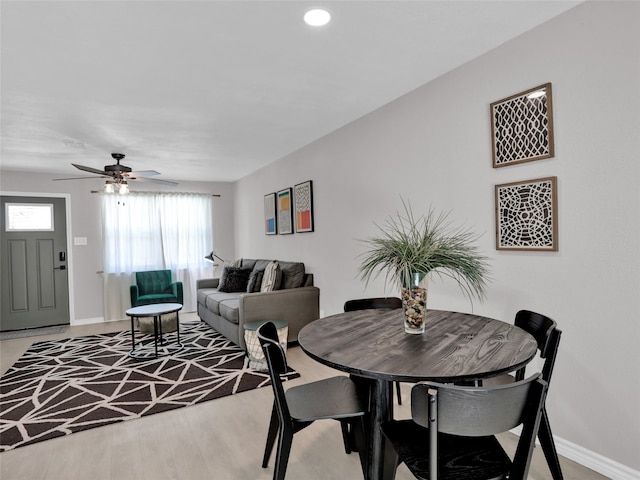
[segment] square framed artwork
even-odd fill
[[[292,188],[287,188],[277,192],[277,211],[278,217],[277,221],[278,225],[278,234],[293,234],[293,221],[292,198]]]
[[[313,207],[312,181],[310,180],[294,186],[294,202],[295,224],[296,233],[310,232],[314,232]]]
[[[495,186],[496,232],[496,250],[558,251],[557,177],[542,178],[498,185]]]
[[[276,199],[276,193],[271,193],[264,196],[264,211],[265,233],[267,235],[273,235],[277,234],[277,222]]]
[[[492,103],[490,107],[492,138],[493,166],[495,168],[553,157],[554,148],[552,98],[551,83],[547,83]]]

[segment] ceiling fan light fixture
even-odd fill
[[[97,175],[102,178],[107,177],[108,179],[103,187],[104,193],[112,193],[117,192],[125,195],[129,193],[128,185],[126,186],[127,180],[140,180],[168,186],[175,186],[179,184],[173,181],[154,178],[146,178],[149,176],[159,175],[160,173],[154,170],[139,171],[132,175],[132,168],[119,163],[126,155],[113,152],[112,157],[116,160],[117,164],[106,165],[103,170],[73,163],[71,164],[77,169]],[[75,177],[64,179],[52,179],[55,180],[69,180],[83,178],[93,178],[91,177]],[[124,182],[125,186],[121,186]]]

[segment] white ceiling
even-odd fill
[[[99,169],[112,162],[110,152],[126,153],[125,164],[137,170],[157,169],[166,180],[234,181],[294,151],[580,3],[576,1],[270,1],[2,1],[0,5],[1,27],[1,169],[83,175],[70,164],[78,163]],[[333,20],[327,27],[311,28],[301,21],[307,7],[323,5],[332,13]]]

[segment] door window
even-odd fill
[[[31,203],[27,204],[15,203],[5,203],[6,215],[6,232],[29,231],[54,231],[54,223],[53,204],[37,204]]]

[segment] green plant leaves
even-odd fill
[[[487,258],[481,255],[473,243],[480,237],[465,227],[454,228],[448,220],[448,213],[436,214],[431,207],[426,215],[415,216],[410,205],[403,200],[404,211],[388,218],[382,226],[375,224],[381,234],[362,241],[368,251],[359,256],[362,260],[359,269],[360,275],[367,283],[384,271],[386,282],[390,280],[400,286],[410,286],[411,274],[418,273],[424,276],[433,273],[454,278],[463,292],[471,299],[475,297],[482,301],[485,295],[486,280],[489,272]]]

